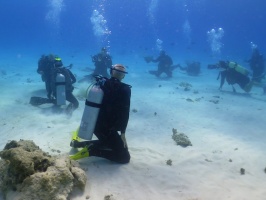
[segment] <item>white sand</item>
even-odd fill
[[[88,181],[84,192],[72,196],[72,200],[86,199],[86,196],[90,196],[90,200],[100,200],[109,195],[112,200],[223,200],[262,200],[266,198],[266,175],[264,171],[266,164],[265,154],[266,96],[262,96],[262,89],[254,88],[249,96],[243,94],[241,90],[237,88],[239,94],[233,94],[230,88],[226,83],[224,87],[225,92],[218,91],[219,81],[215,81],[217,72],[204,72],[200,77],[189,77],[177,70],[171,80],[158,79],[145,72],[135,72],[130,68],[131,72],[124,82],[132,85],[131,110],[136,108],[137,112],[131,112],[126,135],[131,155],[131,163],[124,165],[116,164],[104,159],[92,157],[83,159],[79,161],[81,165],[87,172]],[[37,108],[28,104],[31,96],[44,95],[44,84],[34,70],[18,74],[12,69],[5,69],[6,75],[0,74],[0,89],[1,93],[0,112],[0,149],[3,149],[6,143],[11,140],[33,140],[41,149],[54,155],[59,150],[62,154],[69,153],[71,149],[69,145],[72,130],[76,129],[80,122],[84,106],[83,101],[70,119],[62,114],[53,114],[45,109]],[[172,138],[172,128],[184,133],[189,137],[193,145],[185,148],[176,145]],[[182,82],[192,83],[192,89],[188,92],[178,85]],[[245,175],[240,175],[240,167],[246,170]],[[172,166],[165,164],[168,159],[172,160]],[[218,104],[209,101],[219,100]],[[77,84],[78,89],[85,86]],[[27,84],[27,78],[32,80]],[[190,103],[187,98],[194,101]],[[82,72],[73,72],[79,74],[84,73]]]

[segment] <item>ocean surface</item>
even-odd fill
[[[229,1],[211,0],[105,0],[44,0],[40,1],[32,0],[0,0],[0,17],[1,21],[0,38],[0,65],[1,69],[7,64],[21,63],[21,60],[30,58],[37,61],[41,54],[54,53],[60,55],[64,61],[83,61],[90,65],[91,61],[90,56],[98,52],[102,46],[107,46],[115,62],[119,62],[125,59],[132,61],[143,61],[143,55],[157,55],[162,48],[177,62],[181,63],[187,60],[195,60],[210,63],[216,62],[220,59],[236,60],[241,63],[251,55],[251,41],[257,46],[263,54],[266,50],[266,45],[265,41],[266,29],[265,23],[266,19],[266,2],[262,0],[233,0]],[[144,67],[137,64],[131,68],[137,69]]]

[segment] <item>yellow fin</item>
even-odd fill
[[[82,158],[89,157],[89,153],[87,145],[86,147],[85,147],[81,150],[75,154],[73,155],[68,156],[71,158],[69,159],[76,160],[77,160]]]
[[[72,138],[70,139],[80,141],[80,138],[78,137],[79,127],[77,130],[72,132]]]

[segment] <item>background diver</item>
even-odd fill
[[[57,82],[56,77],[58,73],[62,74],[64,77],[65,94],[64,95],[66,100],[70,102],[66,109],[66,113],[71,115],[73,111],[78,108],[79,104],[78,100],[76,98],[73,94],[74,89],[73,85],[76,81],[76,79],[72,72],[71,72],[69,68],[73,65],[71,65],[68,67],[64,67],[61,58],[52,54],[48,55],[50,56],[42,56],[42,57],[39,61],[37,72],[41,74],[46,86],[47,96],[49,98],[35,97],[31,97],[30,104],[36,106],[48,103],[56,104],[54,105],[58,106],[56,99],[58,98],[56,92],[57,87],[58,83]]]
[[[94,64],[95,68],[92,74],[87,75],[83,78],[77,82],[85,82],[83,81],[91,82],[94,76],[98,75],[102,75],[104,77],[109,78],[108,70],[110,70],[112,66],[112,59],[110,55],[109,55],[106,47],[103,47],[101,50],[101,52],[91,57]]]
[[[265,77],[265,64],[263,56],[259,51],[257,47],[254,47],[252,50],[252,54],[250,59],[246,62],[248,62],[253,73],[252,76],[252,80],[255,82],[260,83]]]
[[[186,66],[184,67],[180,66],[182,65],[178,65],[176,66],[180,68],[180,70],[184,71],[190,76],[197,76],[199,75],[201,71],[200,68],[201,68],[200,65],[201,65],[200,62],[196,62],[196,61],[191,62],[187,61],[186,64]]]
[[[165,51],[162,50],[160,53],[160,54],[156,59],[152,59],[154,58],[150,56],[144,57],[144,58],[147,63],[153,62],[158,63],[158,66],[156,71],[154,70],[149,71],[149,73],[156,76],[156,77],[160,77],[161,74],[164,73],[166,74],[168,78],[172,77],[172,71],[178,67],[178,65],[173,65],[173,63],[172,58],[168,55],[167,55]]]
[[[208,69],[220,69],[219,76],[218,74],[217,81],[220,77],[221,78],[220,82],[220,86],[219,88],[221,91],[226,79],[226,82],[230,85],[232,85],[233,91],[236,92],[236,91],[233,85],[236,84],[238,84],[244,91],[248,93],[251,89],[253,85],[248,75],[249,75],[249,71],[236,63],[237,62],[223,61],[219,61],[219,63],[214,65],[208,65]]]
[[[255,86],[263,87],[264,94],[266,94],[266,87],[265,70],[265,63],[263,55],[259,52],[258,48],[257,46],[252,49],[252,53],[251,58],[247,61],[249,64],[250,68],[252,71],[252,80]]]

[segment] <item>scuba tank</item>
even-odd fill
[[[246,76],[250,75],[249,74],[249,71],[245,68],[238,64],[234,62],[229,62],[228,66],[230,67],[228,68],[236,69],[234,70]]]
[[[56,105],[62,106],[60,105],[66,105],[66,92],[64,91],[66,91],[65,87],[66,89],[66,85],[65,76],[63,74],[59,73],[57,73],[56,76],[55,84],[56,90]]]
[[[101,89],[101,85],[103,85],[106,79],[101,76],[96,76],[96,83],[91,84],[88,88],[87,91],[87,96],[84,110],[79,129],[78,130],[78,137],[87,140],[91,140],[95,127],[99,112],[102,101],[104,94],[103,90]]]

